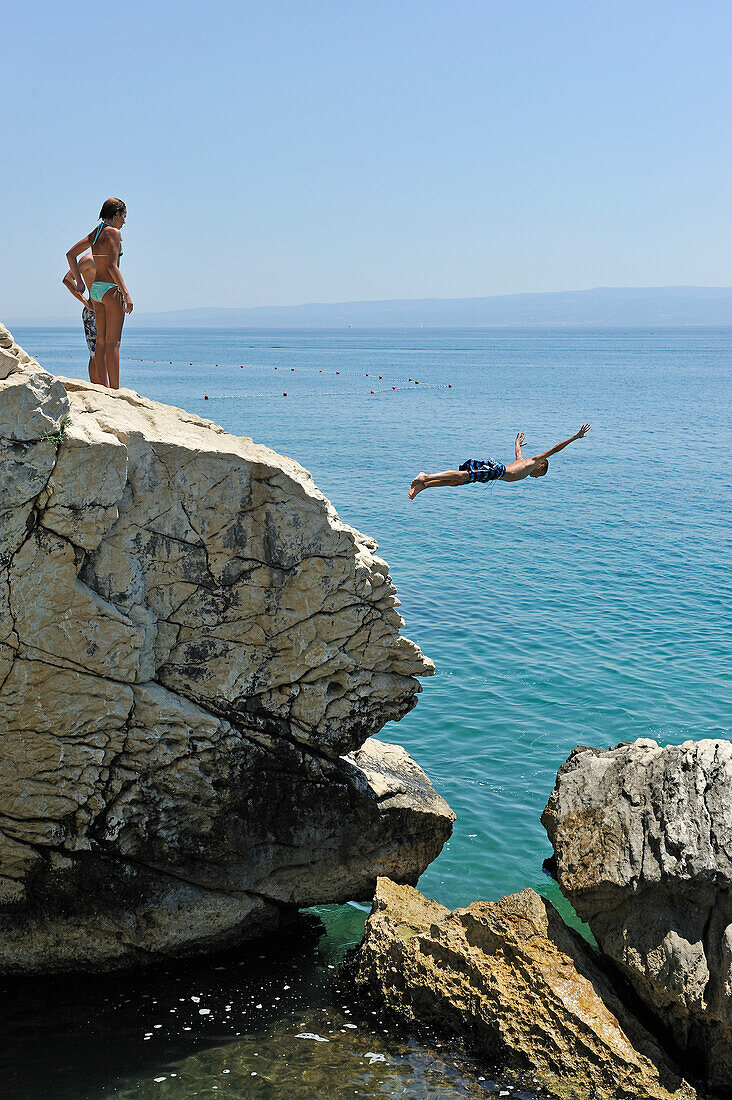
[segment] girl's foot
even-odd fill
[[[409,499],[414,499],[416,495],[425,489],[425,483],[427,475],[423,472],[422,472],[415,477],[415,478],[412,482],[408,494]]]

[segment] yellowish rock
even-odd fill
[[[411,1026],[461,1036],[477,1056],[522,1071],[531,1071],[540,1082],[563,1100],[618,1100],[631,1097],[646,1100],[690,1100],[696,1095],[642,1025],[628,1011],[582,939],[568,928],[550,905],[530,888],[495,902],[480,902],[452,912],[411,888],[380,878],[365,936],[351,967],[356,987],[376,999]]]

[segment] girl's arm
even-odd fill
[[[119,230],[110,227],[111,231],[109,239],[110,245],[110,253],[108,267],[111,279],[115,282],[123,296],[125,312],[130,314],[133,309],[133,304],[130,296],[123,279],[118,264],[119,254],[121,243],[121,234]]]
[[[79,269],[77,257],[91,248],[91,233],[78,242],[68,251],[66,255],[70,270],[76,282],[76,287],[79,293],[83,294],[86,288]]]
[[[583,424],[578,432],[574,435],[565,440],[543,453],[532,458],[532,462],[540,462],[544,460],[565,448],[572,442],[585,436],[590,429],[590,424]]]

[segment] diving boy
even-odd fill
[[[590,431],[590,424],[583,424],[577,433],[546,451],[531,458],[524,458],[521,449],[526,437],[523,432],[517,434],[515,442],[515,461],[506,465],[489,460],[469,459],[456,470],[445,471],[430,475],[421,472],[414,479],[408,492],[409,499],[413,499],[426,488],[463,485],[469,483],[502,480],[509,483],[521,481],[527,477],[542,477],[548,473],[548,458],[562,450],[575,440],[583,438]]]

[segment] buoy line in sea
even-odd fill
[[[269,398],[293,396],[299,398],[360,396],[364,395],[364,390],[354,390],[350,391],[341,390],[337,391],[287,392],[289,391],[278,392],[248,393],[234,394],[204,395],[204,400],[248,400],[258,398]],[[371,390],[369,395],[378,396],[395,392],[404,392],[412,388],[407,386],[392,386],[388,388],[383,387],[378,390]],[[439,389],[444,390],[453,387],[443,384],[423,384],[423,389]]]
[[[189,361],[187,365],[202,368],[265,370],[282,370],[285,377],[290,373],[312,375],[316,373],[354,378],[368,378],[389,383],[396,381],[402,385],[381,386],[376,390],[370,390],[369,396],[393,392],[402,392],[414,386],[421,385],[422,389],[452,389],[452,383],[425,383],[415,378],[392,378],[370,372],[363,372],[351,370],[339,370],[304,368],[288,368],[267,364],[235,364]],[[279,397],[280,393],[267,392],[215,395],[203,394],[204,400],[237,400]],[[293,394],[292,396],[302,397],[359,396],[363,391],[317,391]],[[179,360],[171,361],[124,356],[120,362],[146,363],[185,366],[187,361]],[[75,357],[72,352],[69,356],[57,357],[61,362]],[[283,391],[281,396],[288,397],[288,391]]]
[[[402,377],[386,376],[373,371],[367,372],[345,369],[294,367],[257,363],[238,364],[201,361],[189,361],[179,360],[171,361],[124,356],[120,361],[158,364],[192,366],[211,369],[215,368],[224,369],[266,370],[282,371],[284,375],[289,373],[310,374],[320,374],[358,378],[367,378],[392,382],[410,383],[415,385],[434,386],[440,384],[432,383],[421,383],[419,379],[410,377],[406,378]],[[450,389],[452,384],[447,384]]]

